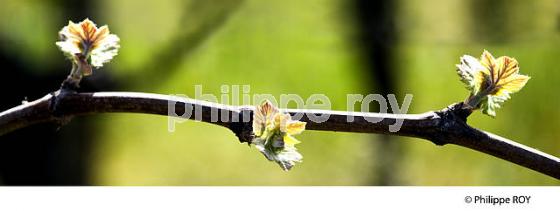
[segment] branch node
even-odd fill
[[[228,126],[229,129],[233,131],[238,138],[240,142],[241,143],[245,143],[250,144],[254,137],[252,125],[252,113],[253,113],[252,109],[246,108],[241,108],[239,113],[238,114],[238,120],[240,121],[232,121]]]
[[[67,91],[72,91],[75,93],[78,88],[80,87],[79,84],[81,80],[81,77],[77,78],[70,75],[62,82],[60,89],[62,91],[66,90]]]
[[[51,92],[52,98],[50,99],[49,106],[49,111],[51,112],[55,122],[58,124],[58,128],[59,128],[65,125],[70,122],[73,116],[71,115],[66,115],[63,110],[59,109],[60,102],[63,98],[69,94],[73,94],[77,93],[76,91],[68,89],[63,89],[53,92]]]
[[[462,102],[450,105],[446,108],[436,112],[436,113],[440,118],[437,129],[439,132],[434,134],[434,137],[431,138],[431,141],[438,146],[442,146],[449,143],[453,143],[449,140],[453,140],[456,136],[456,134],[461,133],[466,127],[469,128],[466,122],[468,117],[473,111],[464,107]]]
[[[467,121],[468,115],[469,117],[471,113],[472,114],[473,109],[468,109],[468,107],[464,106],[464,102],[459,102],[461,103],[457,103],[453,104],[442,110],[442,112],[447,112],[452,114],[463,122],[466,123]]]

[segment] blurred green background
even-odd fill
[[[83,91],[135,91],[194,96],[194,85],[202,84],[204,93],[220,95],[220,85],[251,85],[251,93],[296,94],[306,98],[315,93],[328,95],[335,110],[346,110],[346,94],[397,93],[400,104],[406,92],[415,95],[408,113],[419,113],[443,108],[452,103],[464,100],[468,94],[455,72],[455,65],[464,53],[478,57],[485,48],[497,56],[506,55],[514,57],[520,62],[521,72],[532,77],[528,84],[499,110],[495,119],[476,112],[468,119],[471,125],[560,157],[560,95],[560,73],[556,64],[560,56],[560,3],[556,0],[436,0],[426,1],[404,0],[392,1],[296,0],[197,0],[104,0],[100,1],[40,0],[0,0],[0,48],[4,75],[1,80],[4,96],[2,110],[17,105],[25,96],[34,99],[56,89],[70,69],[70,64],[54,44],[59,30],[71,19],[76,22],[88,17],[99,25],[109,25],[110,30],[121,38],[121,51],[112,62],[84,81]],[[289,172],[284,172],[275,164],[267,161],[256,149],[240,144],[228,129],[194,121],[178,124],[175,133],[167,132],[167,117],[135,114],[104,114],[76,118],[66,126],[36,126],[0,138],[0,184],[14,185],[560,185],[558,180],[488,155],[452,145],[437,147],[430,142],[417,139],[376,135],[307,131],[299,136],[299,149],[305,160]]]

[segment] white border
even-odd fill
[[[74,211],[135,210],[241,210],[246,211],[257,210],[262,211],[313,210],[335,210],[339,211],[374,210],[428,210],[433,211],[442,210],[449,211],[472,210],[558,210],[560,197],[560,187],[0,187],[0,210],[70,210]],[[517,195],[524,195],[531,196],[530,203],[497,205],[466,203],[464,197],[476,195],[499,197],[507,197]]]

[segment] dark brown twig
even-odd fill
[[[496,135],[470,127],[466,122],[469,111],[462,109],[462,104],[458,103],[440,111],[429,112],[421,114],[390,114],[334,111],[326,110],[314,110],[286,109],[294,116],[302,116],[301,121],[307,122],[306,130],[369,133],[414,137],[429,140],[437,145],[453,144],[465,147],[506,160],[556,178],[560,180],[560,159],[553,156]],[[173,114],[182,114],[190,108],[200,109],[200,115],[196,116],[194,111],[188,118],[219,125],[231,129],[239,138],[241,142],[248,142],[251,138],[251,124],[252,108],[232,106],[185,98],[181,98],[165,95],[142,93],[117,92],[76,93],[61,91],[49,94],[42,98],[13,108],[0,113],[0,135],[35,124],[45,122],[65,122],[73,116],[90,114],[122,112],[166,115],[170,113],[169,109],[172,104],[174,108]],[[326,121],[318,123],[310,120],[311,115],[329,115]],[[403,121],[400,130],[393,132],[389,132],[389,126],[398,121]],[[371,119],[378,119],[380,122],[371,122]],[[231,118],[221,118],[226,114]],[[239,122],[231,121],[238,118]]]

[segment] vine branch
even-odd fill
[[[462,103],[457,103],[438,111],[432,111],[421,114],[395,114],[352,112],[321,110],[285,109],[293,116],[303,116],[299,121],[307,122],[306,130],[341,132],[369,133],[413,137],[429,140],[437,145],[454,144],[497,157],[555,178],[560,180],[560,159],[553,156],[505,138],[471,127],[465,121],[470,114],[470,111],[463,109]],[[18,129],[45,122],[57,122],[63,124],[69,121],[73,116],[103,113],[114,113],[119,112],[163,115],[168,116],[170,105],[174,105],[175,114],[183,114],[187,108],[196,108],[201,110],[200,115],[188,115],[189,118],[226,127],[233,131],[239,138],[240,142],[249,142],[252,137],[252,117],[253,107],[245,106],[233,106],[165,95],[144,93],[122,92],[111,92],[77,93],[62,89],[62,91],[53,92],[37,100],[20,105],[0,113],[0,136]],[[330,115],[327,120],[319,123],[310,120],[310,115]],[[398,121],[404,122],[398,132],[390,132],[388,127]],[[382,120],[378,122],[369,122],[372,117]],[[217,114],[217,118],[212,118],[212,113]],[[220,118],[224,115],[234,118]],[[241,120],[236,122],[231,119]]]

